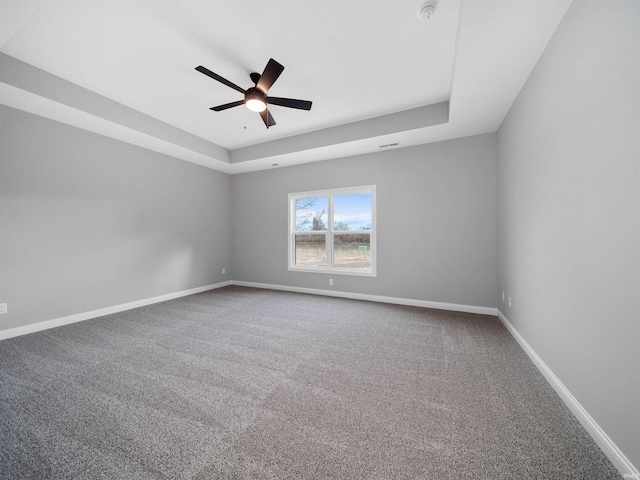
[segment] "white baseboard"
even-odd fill
[[[497,308],[437,302],[413,299],[354,293],[348,292],[310,288],[289,286],[240,281],[232,281],[233,285],[249,287],[311,294],[377,302],[446,310],[470,313],[482,314],[495,316],[497,313]]]
[[[219,283],[172,293],[104,308],[40,322],[36,323],[4,330],[0,330],[0,340],[6,339],[78,322],[131,309],[198,293],[231,285],[231,280]]]
[[[69,324],[152,304],[227,286],[232,285],[287,291],[371,301],[429,308],[490,315],[496,315],[497,309],[493,308],[418,300],[383,296],[316,289],[239,281],[226,281],[218,283],[163,295],[118,305],[49,320],[4,330],[0,330],[0,340],[36,332]]]
[[[554,389],[593,439],[624,478],[640,479],[640,473],[631,462],[609,437],[559,379],[520,334],[501,311],[497,309],[497,316]]]

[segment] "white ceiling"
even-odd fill
[[[0,0],[0,35],[2,103],[229,173],[235,173],[348,156],[380,150],[380,145],[398,142],[400,147],[496,131],[572,0],[440,0],[431,20],[419,20],[417,12],[425,0],[349,1],[288,0],[284,1],[48,1]],[[286,67],[268,94],[314,101],[311,112],[271,106],[277,125],[267,130],[258,115],[241,106],[221,112],[212,112],[208,107],[242,99],[242,94],[194,70],[200,64],[246,89],[250,86],[249,72],[261,72],[270,57]]]

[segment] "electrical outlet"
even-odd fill
[[[226,274],[226,269],[224,268],[222,268],[222,274]]]
[[[502,292],[502,300],[504,303],[505,299],[505,294],[506,293]]]
[[[508,305],[510,309],[512,305],[511,299],[510,295],[508,298]]]
[[[329,279],[329,285],[332,286],[333,286],[333,279]]]
[[[7,305],[6,303],[2,303],[1,305],[0,303],[0,314],[3,314],[7,313]]]

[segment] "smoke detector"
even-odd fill
[[[422,20],[430,20],[433,15],[435,11],[437,4],[437,0],[430,0],[423,4],[417,13],[418,17]]]

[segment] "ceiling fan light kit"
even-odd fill
[[[245,104],[249,110],[260,113],[266,109],[266,99],[264,95],[260,93],[257,89],[252,87],[247,90],[245,94]]]
[[[196,70],[237,91],[244,94],[245,99],[209,108],[213,111],[220,111],[245,104],[249,110],[259,113],[267,129],[276,123],[267,108],[267,104],[276,105],[291,108],[306,110],[310,110],[312,105],[311,101],[277,97],[267,97],[267,93],[285,68],[274,59],[270,59],[261,75],[255,72],[250,73],[250,77],[255,86],[246,90],[202,66],[196,67]]]

